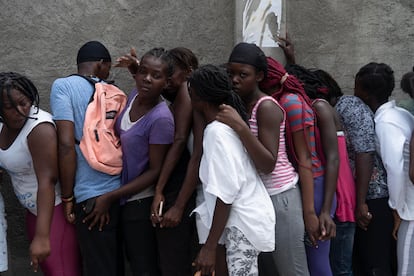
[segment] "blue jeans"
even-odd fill
[[[330,260],[332,272],[334,276],[352,276],[352,259],[354,239],[355,227],[355,223],[351,222],[340,222],[336,221],[336,237],[331,239],[330,256]]]

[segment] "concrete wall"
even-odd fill
[[[354,77],[359,68],[372,61],[387,63],[394,69],[396,81],[396,94],[397,98],[403,97],[400,93],[399,82],[403,74],[411,70],[414,64],[414,1],[410,0],[348,0],[344,1],[338,0],[287,0],[287,30],[296,46],[297,62],[308,67],[316,67],[324,69],[331,73],[337,80],[345,93],[353,93]]]
[[[31,1],[17,0],[15,1],[1,1],[0,18],[0,54],[1,58],[0,71],[11,70],[23,73],[30,77],[39,88],[42,94],[42,106],[48,108],[48,96],[51,83],[55,78],[73,73],[76,69],[76,54],[82,44],[90,40],[99,40],[107,46],[114,59],[128,52],[131,46],[136,47],[138,53],[143,53],[153,47],[171,48],[177,46],[184,46],[193,50],[200,58],[201,62],[219,62],[228,54],[233,42],[234,1],[212,0],[204,1],[182,0],[76,0],[37,0]],[[114,69],[112,75],[126,91],[134,86],[129,75],[121,69]]]
[[[114,58],[129,52],[130,46],[135,46],[138,53],[143,53],[153,47],[171,48],[177,46],[184,46],[193,50],[202,63],[212,62],[219,63],[229,55],[233,42],[234,2],[227,0],[211,0],[205,1],[183,0],[37,0],[30,1],[24,0],[8,1],[2,0],[0,7],[0,71],[15,71],[23,73],[31,78],[38,87],[41,94],[41,106],[49,110],[49,101],[50,85],[55,78],[73,73],[76,69],[76,54],[82,44],[90,40],[100,40],[106,45]],[[23,224],[23,212],[15,200],[6,177],[3,184],[9,223],[9,236],[11,259],[9,275],[29,275],[28,247]],[[129,91],[134,84],[126,70],[114,69],[112,76],[125,91]]]
[[[75,71],[75,59],[78,48],[87,40],[99,40],[106,44],[114,58],[128,52],[130,46],[135,46],[139,54],[156,46],[170,47],[183,46],[193,49],[202,63],[220,63],[226,61],[234,42],[235,2],[240,0],[84,0],[35,0],[31,1],[23,0],[8,1],[2,0],[0,8],[0,71],[15,71],[23,73],[32,79],[38,87],[41,94],[41,106],[49,110],[49,91],[52,81],[57,77],[67,75]],[[398,84],[403,73],[410,70],[414,64],[414,0],[286,0],[287,29],[295,45],[297,54],[297,62],[309,67],[319,67],[332,73],[346,93],[352,93],[353,85],[353,77],[360,67],[371,61],[387,62],[395,70]],[[9,234],[11,259],[9,275],[29,275],[28,269],[27,242],[24,237],[23,212],[14,198],[7,178],[3,183],[2,191],[5,196],[9,225]],[[124,90],[128,91],[134,86],[127,72],[115,68],[112,75]]]

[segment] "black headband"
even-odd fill
[[[246,64],[250,65],[254,67],[259,71],[263,71],[266,76],[267,72],[267,64],[266,57],[262,50],[256,45],[252,43],[241,42],[234,47],[228,61],[230,63],[237,63]]]

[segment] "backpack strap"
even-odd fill
[[[94,80],[92,77],[85,76],[80,74],[72,74],[68,76],[77,76],[82,78],[89,82],[93,87],[93,92],[89,100],[88,104],[92,102],[94,98],[95,90],[95,84],[99,82],[99,81]],[[75,138],[75,144],[78,145],[80,144],[80,142],[79,140]]]
[[[87,76],[75,73],[68,76],[77,76],[81,77],[85,79],[89,82],[94,85],[94,84],[98,83],[103,82],[107,84],[111,84],[116,86],[118,85],[115,85],[115,81],[113,80],[106,80],[98,78],[94,76]],[[93,77],[97,78],[98,80],[97,82]]]
[[[91,77],[82,75],[80,74],[72,74],[69,76],[77,76],[82,78],[89,82],[93,87],[95,93],[95,84],[100,82],[101,80],[100,78],[99,81],[97,81]],[[94,97],[94,93],[93,94],[92,92],[91,98],[90,98],[88,103],[91,103],[92,102]]]
[[[77,76],[83,78],[93,85],[94,86],[97,82],[101,81],[99,78],[99,81],[94,80],[92,77],[87,76],[79,74],[75,74],[77,73],[69,75],[70,76]]]

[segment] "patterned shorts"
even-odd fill
[[[260,252],[252,245],[238,228],[235,227],[225,228],[225,237],[226,255],[228,270],[230,276],[258,276],[258,256]]]

